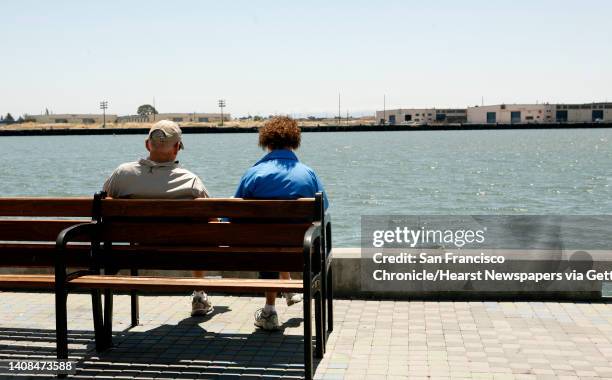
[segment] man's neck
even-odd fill
[[[176,160],[176,156],[169,156],[153,155],[149,155],[148,160],[158,163],[167,162],[173,162]]]

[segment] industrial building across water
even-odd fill
[[[142,123],[153,122],[159,120],[171,120],[177,122],[205,123],[210,122],[219,122],[223,118],[224,121],[231,121],[231,115],[218,113],[160,113],[153,115],[135,115],[119,116],[115,114],[53,114],[31,115],[25,115],[26,121],[32,121],[37,123],[54,124],[102,124],[104,121],[108,123],[126,123],[131,122]]]
[[[508,104],[476,106],[472,107],[447,109],[429,108],[406,108],[376,111],[376,119],[379,124],[396,125],[454,124],[510,124],[565,123],[587,123],[612,122],[612,103],[608,102],[601,103],[567,104]]]
[[[415,126],[426,125],[475,124],[480,125],[513,124],[612,123],[612,102],[598,102],[596,103],[568,104],[507,104],[474,106],[465,108],[404,108],[376,111],[374,120],[370,119],[363,125],[402,125]],[[113,114],[58,114],[25,115],[25,120],[38,123],[53,124],[100,124],[104,122],[109,123],[145,123],[165,119],[181,123],[216,123],[222,121],[232,121],[230,113],[195,113],[162,113],[154,115],[134,115],[120,116]]]

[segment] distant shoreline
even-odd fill
[[[361,132],[376,131],[380,132],[399,131],[445,131],[468,130],[514,130],[537,129],[591,129],[612,128],[612,123],[576,123],[518,124],[463,124],[429,125],[412,126],[404,125],[348,125],[302,126],[302,132]],[[144,135],[149,131],[145,128],[55,128],[33,129],[12,129],[8,130],[0,128],[0,136],[53,136],[76,135]],[[182,126],[183,134],[222,133],[254,133],[258,132],[258,127],[222,127],[200,126]]]

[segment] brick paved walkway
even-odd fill
[[[338,300],[336,304],[336,328],[330,339],[326,356],[317,366],[316,377],[321,379],[398,378],[488,378],[493,379],[612,378],[612,305],[602,304],[541,302],[519,303],[472,302],[362,301]],[[70,295],[69,300],[70,349],[79,369],[77,378],[226,378],[300,378],[302,374],[301,307],[280,305],[279,310],[284,329],[282,333],[258,332],[253,326],[253,314],[263,301],[260,297],[214,296],[216,312],[208,318],[192,318],[188,315],[190,298],[186,296],[150,296],[141,298],[141,325],[129,330],[129,297],[117,296],[115,304],[115,347],[100,356],[94,351],[89,299],[88,295]],[[0,359],[50,358],[54,356],[54,319],[53,296],[49,294],[0,293]]]

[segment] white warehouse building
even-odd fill
[[[398,125],[445,124],[453,123],[486,124],[527,124],[550,123],[587,123],[612,122],[612,102],[600,102],[598,103],[568,104],[506,104],[475,106],[462,109],[439,109],[435,108],[411,109],[406,108],[376,111],[376,120],[379,124]]]
[[[222,117],[220,113],[201,113],[196,112],[192,113],[161,113],[154,115],[135,115],[121,116],[117,118],[117,122],[121,123],[132,122],[143,122],[147,123],[162,120],[170,120],[178,123],[185,122],[197,122],[201,123],[206,122],[220,122]],[[227,113],[223,113],[223,121],[231,121],[231,115]]]
[[[108,123],[114,123],[118,117],[114,114],[106,114],[104,117],[103,114],[53,114],[31,115],[26,114],[24,117],[26,121],[49,124],[102,124],[104,119]]]
[[[447,123],[465,123],[467,120],[465,108],[461,109],[444,109],[428,108],[426,109],[397,109],[381,111],[376,111],[376,119],[380,124],[399,125]]]
[[[575,122],[612,122],[612,103],[587,103],[585,104],[556,104],[555,114],[557,122],[566,122],[570,123]]]
[[[498,123],[502,124],[527,123],[537,123],[554,122],[555,110],[555,106],[548,104],[503,104],[499,105],[467,107],[467,122],[473,124],[493,124]]]
[[[527,123],[581,123],[604,122],[612,122],[612,103],[587,103],[583,104],[505,104],[497,105],[468,107],[467,112],[467,117],[468,123],[475,124],[493,124],[497,123],[504,124]]]

